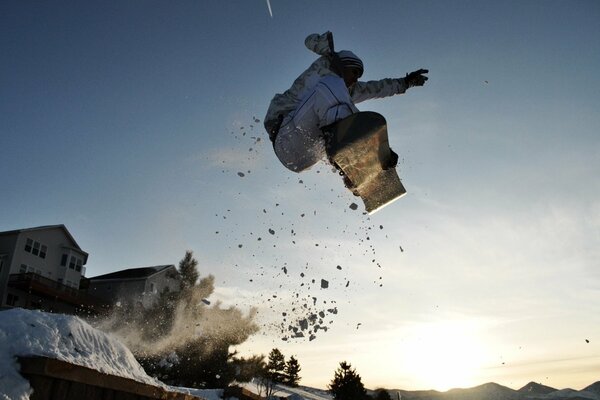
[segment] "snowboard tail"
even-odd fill
[[[366,210],[370,215],[404,195],[406,191],[400,180],[395,168],[396,159],[389,146],[386,121],[380,114],[373,112],[358,112],[326,128],[326,150],[330,161],[340,172],[344,177],[345,184],[354,194],[362,198]]]

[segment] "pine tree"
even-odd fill
[[[297,359],[292,355],[287,362],[285,368],[285,379],[284,383],[289,386],[293,387],[297,387],[300,380],[299,372],[302,370]]]
[[[266,368],[265,355],[254,355],[249,358],[240,357],[234,359],[234,366],[237,371],[235,378],[236,382],[249,382],[255,379],[260,380],[260,378],[264,377]]]
[[[362,383],[361,378],[351,366],[350,364],[343,361],[336,371],[334,377],[329,386],[329,391],[333,395],[335,400],[363,400],[367,397],[365,388]]]
[[[283,383],[284,381],[286,364],[284,356],[279,349],[275,348],[269,353],[267,367],[268,378],[275,383]]]
[[[181,283],[182,288],[189,288],[195,286],[199,276],[197,269],[198,262],[193,256],[193,251],[187,250],[185,255],[183,259],[179,262],[179,271],[181,275],[182,282]]]
[[[391,396],[390,396],[389,392],[384,389],[378,389],[376,392],[375,400],[392,400]]]

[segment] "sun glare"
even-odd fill
[[[421,325],[400,343],[402,356],[406,363],[406,368],[412,375],[413,381],[422,389],[433,389],[443,391],[453,388],[470,386],[480,383],[476,382],[478,373],[484,365],[486,351],[479,337],[477,324],[472,322],[444,322]]]

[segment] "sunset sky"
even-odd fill
[[[241,308],[258,307],[261,331],[239,348],[241,354],[267,353],[273,346],[301,361],[302,384],[325,388],[340,360],[352,363],[368,388],[437,389],[472,386],[492,381],[517,389],[532,380],[552,387],[580,389],[600,379],[600,26],[599,1],[271,1],[272,18],[265,0],[127,1],[5,1],[0,2],[0,231],[64,223],[89,256],[86,275],[90,277],[125,268],[177,263],[188,249],[195,251],[201,275],[214,274],[218,288],[212,298]],[[409,194],[371,217],[362,213],[362,204],[345,189],[340,177],[323,163],[300,175],[287,171],[278,162],[261,124],[272,96],[285,90],[317,56],[304,47],[305,36],[332,30],[337,48],[352,50],[365,62],[364,80],[399,77],[419,68],[430,69],[428,84],[400,96],[358,104],[358,109],[376,111],[387,117],[391,147],[400,155],[398,171]],[[293,318],[325,310],[327,315],[315,339],[281,340]]]

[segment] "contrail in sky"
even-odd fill
[[[272,9],[271,7],[270,0],[266,0],[268,8],[269,13],[271,17],[272,19],[273,17]]]

